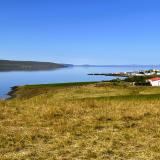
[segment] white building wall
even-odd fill
[[[160,80],[156,81],[150,81],[151,85],[154,86],[160,86]]]

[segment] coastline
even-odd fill
[[[19,86],[13,86],[13,88],[12,86],[10,90],[7,94],[9,97],[4,100],[10,100],[14,98],[16,98],[16,91],[18,90]]]
[[[9,97],[4,100],[11,100],[18,97],[18,94],[17,93],[20,89],[20,87],[24,89],[24,90],[27,89],[32,89],[39,88],[41,89],[47,87],[47,88],[51,88],[55,87],[55,88],[59,87],[57,88],[68,87],[73,87],[86,85],[98,83],[103,81],[94,81],[92,82],[74,82],[64,83],[60,83],[44,84],[35,84],[31,85],[15,86],[11,87],[10,91],[7,94]],[[20,97],[23,97],[23,93],[25,92],[21,92]]]

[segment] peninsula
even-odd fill
[[[49,62],[43,62],[27,61],[18,61],[4,60],[0,60],[0,71],[29,71],[44,70],[52,70],[58,68],[67,67],[71,65],[65,64],[61,64]]]

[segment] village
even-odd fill
[[[126,78],[122,80],[124,80],[130,82],[134,83],[133,84],[133,85],[142,86],[160,86],[160,70],[155,69],[151,69],[149,70],[145,70],[130,72],[124,72],[108,73],[102,73],[98,74],[100,73],[89,74],[87,75],[101,76],[99,75],[104,76],[110,76],[117,77],[118,79],[122,77],[122,78]]]

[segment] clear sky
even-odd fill
[[[0,59],[28,60],[47,61],[51,61],[64,63],[83,64],[160,64],[160,0],[0,0]]]

